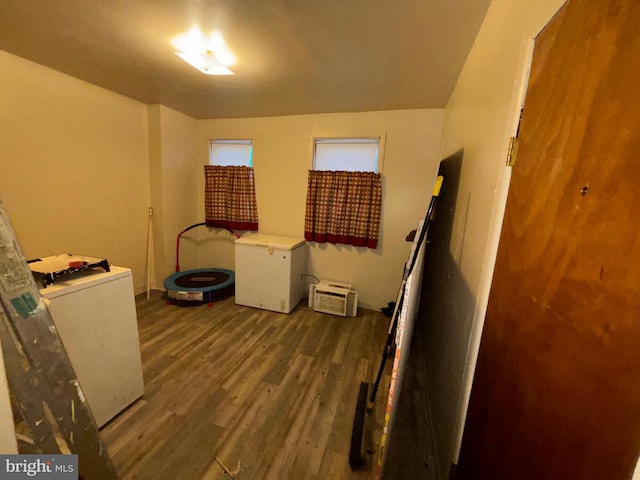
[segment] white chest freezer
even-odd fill
[[[46,300],[55,325],[99,428],[143,394],[143,380],[139,339],[131,270],[111,265],[110,272],[83,272],[44,288],[39,291]]]
[[[306,241],[302,238],[280,236],[260,234],[248,234],[235,241],[235,300],[237,304],[280,312],[289,313],[295,308],[305,294],[304,274],[306,270],[307,254]]]

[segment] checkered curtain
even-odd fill
[[[243,166],[215,166],[205,165],[205,221],[208,226],[220,226],[237,230],[258,230],[258,220],[255,190],[254,173],[252,168]]]
[[[327,242],[369,247],[373,249],[377,248],[381,214],[381,199],[382,193],[381,174],[371,172],[323,171],[311,170],[309,174],[305,222],[305,240],[323,243]]]

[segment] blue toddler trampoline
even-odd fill
[[[164,284],[170,302],[179,305],[190,305],[207,303],[210,307],[216,301],[234,295],[235,273],[231,270],[216,268],[193,269],[182,272],[180,270],[179,259],[180,237],[185,233],[195,227],[206,225],[206,223],[199,223],[189,227],[178,234],[176,246],[176,272],[165,279]],[[237,237],[233,231],[225,228],[227,230]]]

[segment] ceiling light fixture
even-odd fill
[[[228,67],[235,64],[237,60],[235,56],[227,46],[222,35],[218,32],[213,32],[207,36],[202,33],[199,28],[194,26],[189,31],[174,38],[171,42],[177,50],[175,53],[185,61],[205,74],[214,75],[232,75],[234,74]]]

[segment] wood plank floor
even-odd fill
[[[236,306],[232,298],[216,303],[212,308],[168,306],[158,292],[150,299],[137,301],[138,318],[145,386],[145,396],[102,429],[103,439],[122,479],[229,479],[214,457],[218,457],[231,471],[242,465],[245,469],[237,478],[251,480],[267,479],[330,480],[370,478],[370,472],[353,473],[347,465],[353,418],[360,381],[371,381],[378,366],[389,320],[379,312],[360,309],[357,318],[344,318],[317,313],[301,304],[289,315]],[[379,440],[385,401],[378,401],[374,417],[379,422],[372,430],[374,441]],[[386,399],[388,379],[382,382],[381,398]]]

